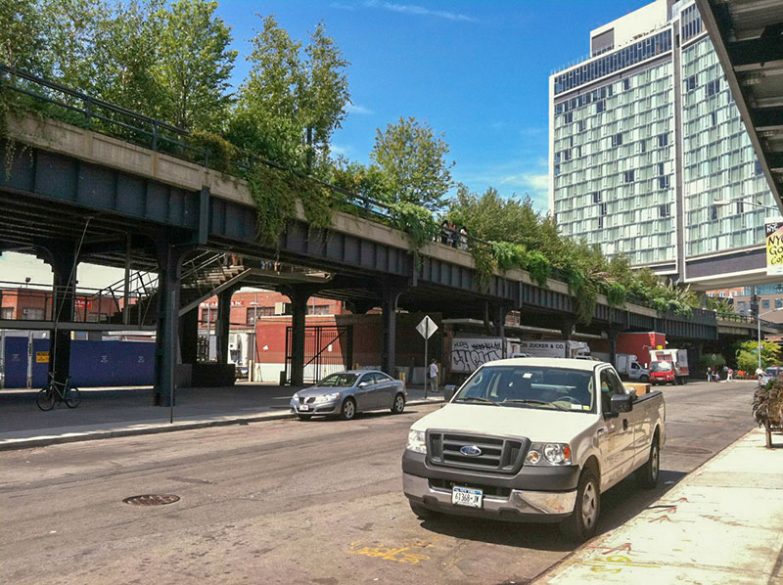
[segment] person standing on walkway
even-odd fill
[[[430,389],[434,392],[438,392],[438,380],[439,368],[434,358],[429,365],[428,377],[430,382]]]
[[[710,382],[712,381],[712,369],[711,367],[707,367],[706,373],[707,381]]]
[[[727,371],[727,376],[726,381],[729,382],[733,380],[733,376],[734,372],[732,368],[729,368]]]

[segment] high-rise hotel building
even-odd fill
[[[607,255],[626,254],[634,265],[643,265],[686,281],[699,280],[689,273],[688,266],[704,262],[745,249],[761,248],[764,240],[764,219],[775,204],[694,1],[659,0],[590,32],[590,57],[550,76],[550,205],[563,234],[600,245]]]

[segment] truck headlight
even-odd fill
[[[525,460],[526,464],[534,465],[539,464],[564,465],[571,465],[571,450],[569,444],[553,443],[532,443]]]
[[[410,430],[408,436],[407,449],[417,453],[426,454],[427,452],[425,431]]]
[[[331,402],[339,398],[339,391],[334,393],[327,394],[321,395],[316,397],[315,403],[320,403]]]

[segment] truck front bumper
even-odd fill
[[[511,489],[508,497],[484,495],[481,509],[469,508],[452,504],[452,490],[433,486],[429,479],[403,472],[403,489],[406,497],[434,511],[458,515],[486,517],[514,521],[552,522],[561,520],[571,515],[575,507],[576,491],[558,492],[535,491]]]

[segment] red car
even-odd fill
[[[676,383],[676,376],[674,368],[670,362],[652,362],[650,366],[650,381],[653,385],[670,383],[674,386]]]

